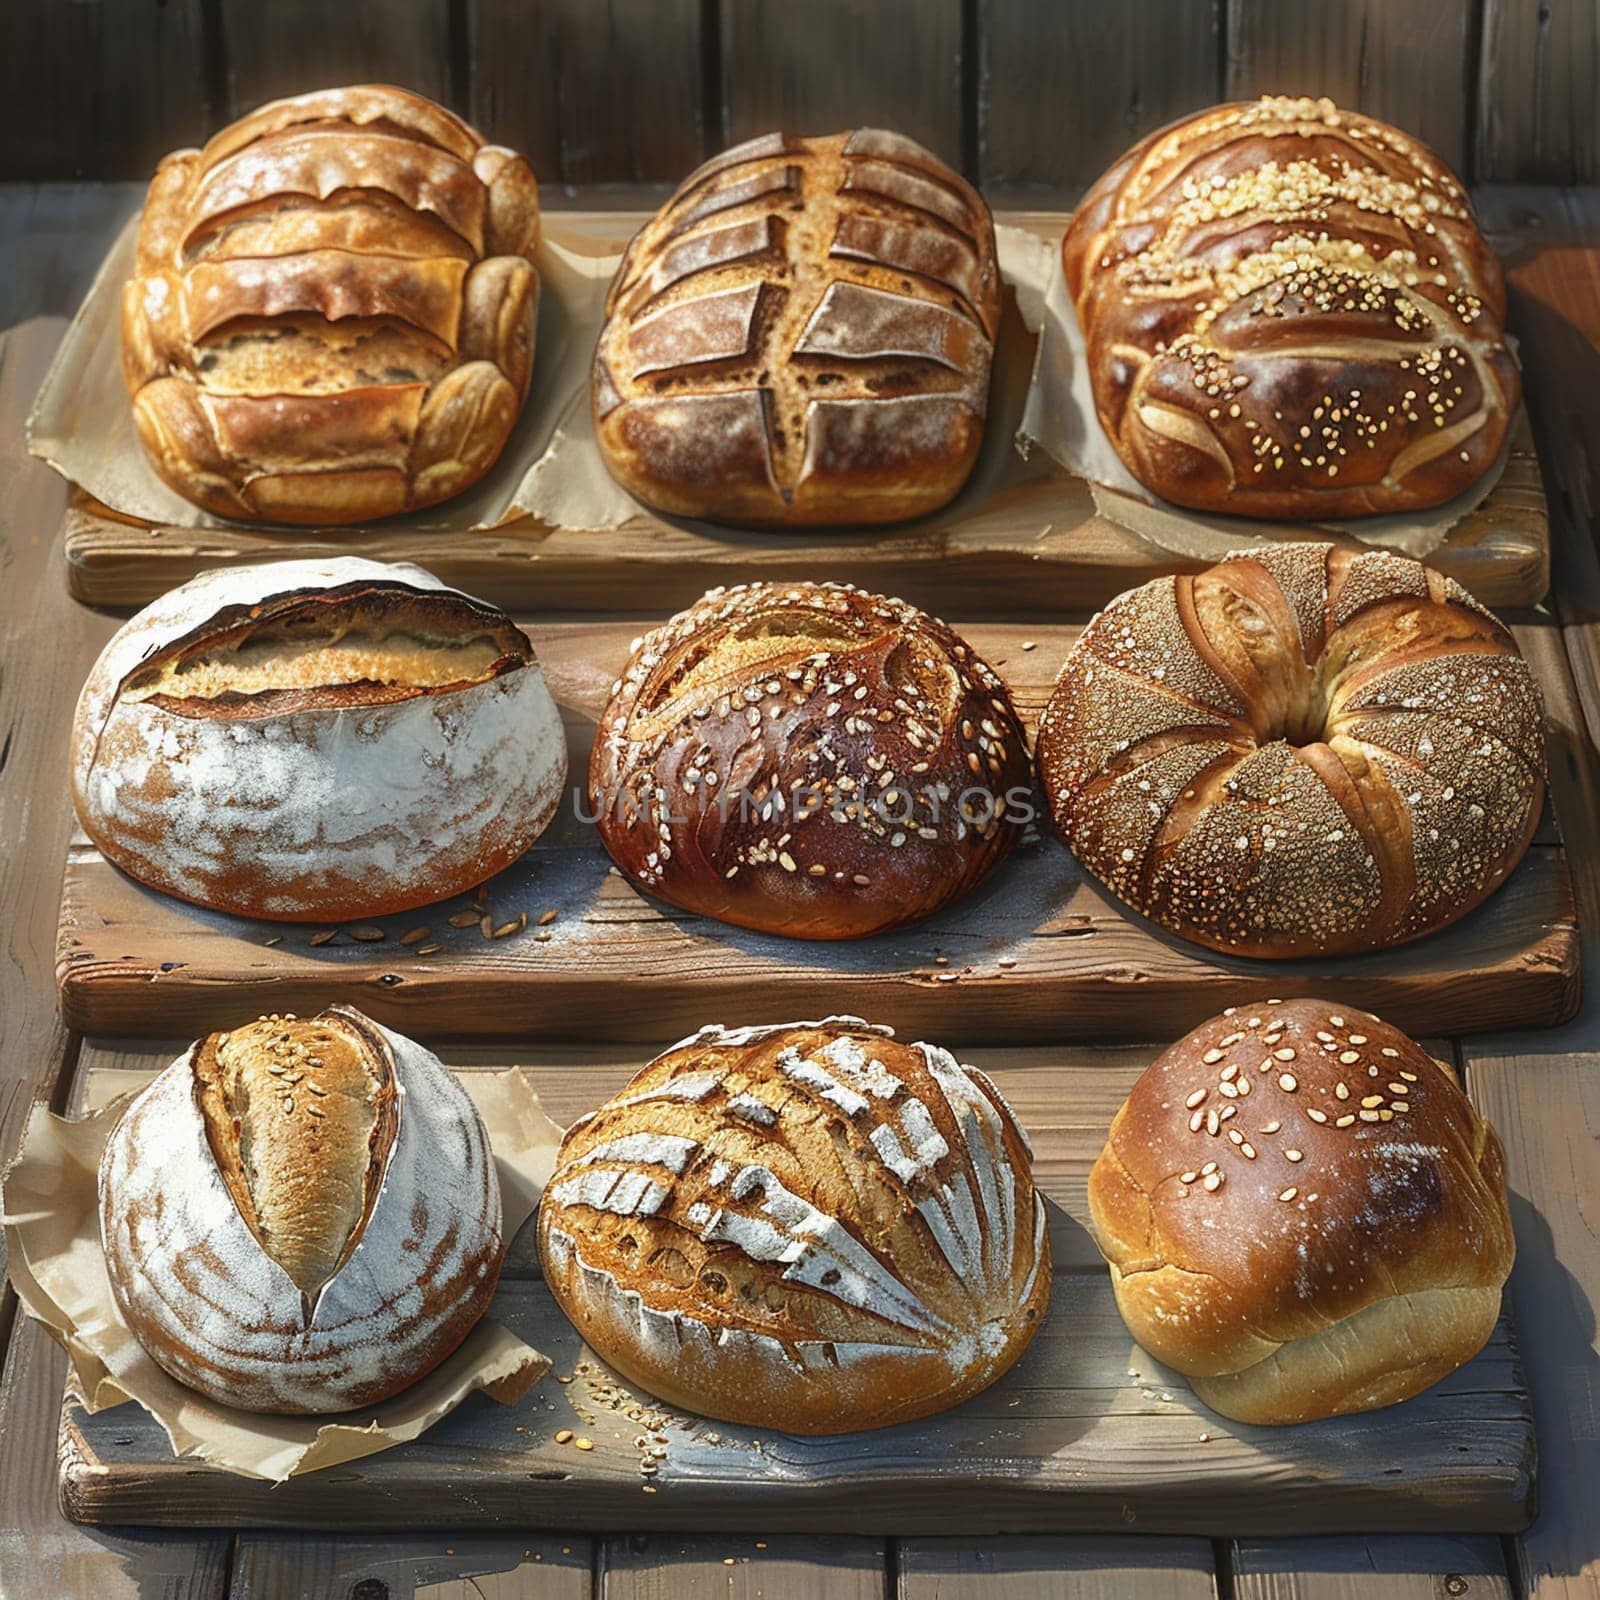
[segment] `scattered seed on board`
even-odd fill
[[[313,947],[325,945],[332,941],[336,935],[338,929],[329,929],[317,933],[310,938],[309,943]]]
[[[418,944],[425,940],[431,931],[428,926],[424,925],[410,930],[403,935],[400,941],[403,945],[410,946]]]
[[[374,925],[358,925],[348,930],[351,937],[360,942],[376,942],[384,940],[386,935],[383,929]]]

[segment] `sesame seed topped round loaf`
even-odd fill
[[[532,371],[538,280],[532,263],[540,229],[536,182],[524,161],[427,99],[386,85],[325,90],[268,104],[220,132],[205,148],[169,154],[150,185],[123,305],[123,366],[139,435],[154,467],[174,490],[217,516],[302,524],[345,524],[435,504],[471,486],[494,464],[522,407]]]
[[[1198,1398],[1222,1414],[1250,1423],[1288,1423],[1377,1408],[1417,1394],[1474,1357],[1494,1328],[1515,1249],[1499,1142],[1446,1069],[1401,1032],[1366,1013],[1314,999],[1232,1007],[1178,1041],[1142,1075],[1116,1117],[1087,1185],[1093,1227],[1129,1331],[1152,1355],[1189,1376]]]
[[[934,1045],[897,1043],[888,1029],[840,1016],[817,1022],[731,1030],[710,1026],[650,1062],[618,1095],[569,1129],[539,1211],[539,1241],[547,1285],[590,1346],[625,1377],[673,1406],[802,1435],[845,1432],[909,1420],[955,1405],[990,1384],[1020,1356],[1044,1316],[1051,1281],[1045,1209],[1031,1182],[1031,1150],[1009,1107],[985,1076]]]
[[[930,512],[947,502],[967,479],[982,438],[993,344],[1000,317],[1000,279],[991,214],[974,188],[920,145],[891,131],[862,129],[818,139],[772,134],[737,146],[699,167],[629,245],[611,286],[593,373],[593,410],[602,454],[616,479],[645,504],[672,513],[756,526],[891,522]]]
[[[1056,826],[1084,866],[1125,903],[1180,935],[1228,953],[1262,957],[1347,954],[1413,939],[1452,922],[1491,894],[1519,861],[1537,824],[1544,793],[1545,745],[1539,689],[1509,632],[1452,580],[1404,556],[1290,542],[1234,556],[1198,575],[1161,578],[1123,594],[1091,621],[1070,652],[1041,721],[1037,747],[1039,772]]]
[[[1520,375],[1504,340],[1505,292],[1500,265],[1479,232],[1463,187],[1423,144],[1399,130],[1321,99],[1271,98],[1214,108],[1160,130],[1134,148],[1092,187],[1063,239],[1064,278],[1086,340],[1095,405],[1107,435],[1132,474],[1154,492],[1185,507],[1283,519],[1336,518],[1417,510],[1448,501],[1481,477],[1497,460],[1520,395]]]
[[[81,825],[108,860],[152,887],[218,910],[280,920],[338,920],[404,910],[469,889],[517,859],[541,833],[558,806],[566,773],[565,733],[529,640],[503,612],[442,584],[417,566],[343,558],[221,569],[200,575],[142,610],[113,637],[92,669],[78,702],[73,731],[73,797]]]
[[[950,628],[903,602],[832,584],[758,584],[713,592],[639,641],[598,723],[588,776],[598,830],[613,859],[642,889],[687,910],[776,934],[829,939],[860,937],[924,918],[979,882],[1011,850],[1018,829],[1011,815],[1018,794],[1032,798],[1025,735],[1001,679]]]
[[[325,1413],[372,1405],[420,1378],[456,1349],[494,1295],[502,1258],[500,1190],[485,1131],[472,1102],[432,1053],[348,1007],[336,1006],[313,1019],[275,1014],[198,1041],[129,1104],[104,1146],[98,1180],[102,1236],[111,1287],[124,1318],[150,1356],[171,1376],[224,1405],[269,1412]]]

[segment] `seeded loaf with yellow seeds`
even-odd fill
[[[1259,957],[1348,954],[1414,939],[1462,917],[1499,886],[1521,858],[1538,822],[1544,794],[1545,743],[1538,687],[1509,632],[1454,581],[1407,557],[1296,541],[1235,555],[1198,575],[1160,578],[1120,596],[1093,619],[1073,646],[1042,717],[1037,744],[1038,769],[1056,827],[1086,868],[1122,901],[1179,935],[1231,954]]]
[[[1096,408],[1107,435],[1133,476],[1166,500],[1202,510],[1295,520],[1403,512],[1435,506],[1466,490],[1497,461],[1520,396],[1520,375],[1504,338],[1505,292],[1500,265],[1478,230],[1463,186],[1422,143],[1397,129],[1323,100],[1268,97],[1211,109],[1151,134],[1092,187],[1063,238],[1064,279],[1085,337]]]
[[[1087,1186],[1093,1228],[1129,1331],[1150,1354],[1187,1375],[1198,1398],[1225,1416],[1249,1423],[1295,1423],[1386,1406],[1419,1393],[1475,1356],[1495,1326],[1515,1251],[1499,1140],[1445,1068],[1399,1031],[1366,1013],[1314,999],[1232,1007],[1174,1044],[1141,1076],[1115,1119]]]
[[[539,1210],[539,1242],[547,1285],[590,1346],[625,1377],[670,1404],[714,1417],[811,1435],[880,1427],[947,1409],[983,1389],[1016,1361],[1041,1323],[1051,1287],[1045,1208],[1031,1181],[1031,1150],[1008,1105],[985,1076],[934,1045],[898,1043],[888,1029],[837,1016],[817,1022],[729,1030],[710,1026],[651,1061],[617,1096],[569,1128]]]

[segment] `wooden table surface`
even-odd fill
[[[1412,1596],[1600,1596],[1600,1364],[1595,1307],[1600,1298],[1600,995],[1589,996],[1574,1021],[1558,1029],[1463,1037],[1456,1047],[1471,1094],[1498,1126],[1507,1150],[1520,1253],[1511,1289],[1539,1425],[1539,1519],[1519,1538],[1407,1535],[1235,1541],[1139,1536],[1119,1527],[1098,1535],[886,1540],[864,1537],[645,1534],[594,1539],[537,1531],[369,1536],[88,1529],[65,1522],[55,1506],[55,1463],[63,1362],[54,1345],[0,1296],[0,1600],[331,1596],[343,1600],[545,1597],[891,1597],[908,1600],[1063,1600],[1070,1596],[1235,1596],[1250,1600],[1408,1600]],[[137,202],[132,186],[0,186],[0,1156],[12,1150],[33,1101],[66,1104],[82,1042],[59,1025],[52,982],[53,942],[70,816],[63,780],[71,705],[91,659],[115,623],[68,600],[56,540],[66,489],[23,451],[21,425],[65,323],[114,231]],[[1535,428],[1551,499],[1556,573],[1549,612],[1559,626],[1527,629],[1550,703],[1553,791],[1570,849],[1590,975],[1600,966],[1600,553],[1600,190],[1498,189],[1480,194],[1484,219],[1508,256]]]

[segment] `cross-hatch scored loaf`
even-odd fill
[[[1063,239],[1066,284],[1083,328],[1099,420],[1130,471],[1152,491],[1185,506],[1265,517],[1308,519],[1415,510],[1448,501],[1481,477],[1498,458],[1520,395],[1520,375],[1504,340],[1505,290],[1499,263],[1479,232],[1462,186],[1419,140],[1325,100],[1270,98],[1212,109],[1151,135],[1102,177],[1087,196]]]
[[[438,503],[476,482],[498,457],[526,397],[532,366],[539,216],[536,182],[525,163],[428,100],[384,85],[328,90],[270,104],[219,133],[204,149],[179,151],[164,159],[149,189],[123,308],[123,366],[140,437],[159,474],[179,493],[218,515],[309,524],[348,523]]]
[[[603,1359],[667,1402],[716,1416],[810,1434],[884,1425],[943,1409],[982,1389],[1015,1361],[1039,1324],[1049,1298],[1050,1260],[1043,1202],[1032,1189],[1030,1148],[1010,1109],[984,1075],[933,1045],[897,1043],[888,1030],[845,1017],[740,1031],[707,1028],[651,1062],[616,1097],[569,1129],[539,1213],[540,1246],[547,1280],[558,1301]]]
[[[978,882],[1010,852],[1018,830],[1008,814],[1017,789],[1032,793],[1026,738],[1007,691],[995,671],[947,626],[904,602],[838,585],[762,584],[715,591],[638,642],[598,724],[588,778],[599,831],[612,858],[644,889],[678,906],[739,924],[798,937],[855,938],[926,917]]]
[[[740,145],[700,167],[630,244],[611,287],[594,369],[593,406],[602,451],[613,474],[643,502],[672,513],[757,524],[877,523],[914,517],[946,503],[965,481],[981,441],[1001,293],[992,220],[978,192],[922,147],[896,133],[864,129],[817,139],[774,134]]]
[[[1412,939],[1453,921],[1483,900],[1519,861],[1537,824],[1544,792],[1545,744],[1539,690],[1510,633],[1454,581],[1406,557],[1293,542],[1235,556],[1197,576],[1161,578],[1121,596],[1090,622],[1068,657],[1041,722],[1037,761],[1056,825],[1082,863],[1125,903],[1182,935],[1231,954],[1274,957],[1346,954]]]

